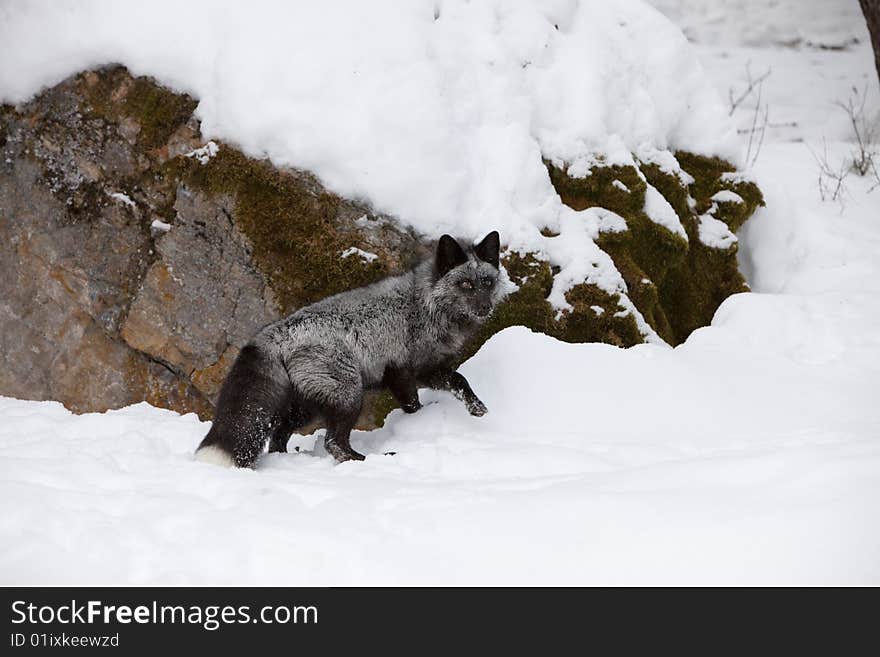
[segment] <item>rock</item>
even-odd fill
[[[0,304],[0,394],[33,399],[57,399],[76,412],[99,411],[141,401],[210,418],[222,381],[240,349],[262,325],[320,298],[405,270],[428,253],[424,239],[364,204],[333,195],[310,172],[276,169],[269,162],[251,159],[227,143],[204,142],[192,113],[197,101],[115,66],[74,76],[19,107],[0,106],[0,280],[5,281]],[[583,282],[565,294],[571,309],[559,313],[546,301],[554,282],[555,268],[536,254],[505,252],[502,261],[519,289],[499,308],[465,357],[497,331],[517,323],[570,342],[601,341],[626,347],[643,341],[650,329],[673,345],[683,341],[693,329],[707,324],[723,298],[746,287],[736,267],[735,232],[762,202],[760,191],[724,161],[684,153],[641,153],[627,166],[604,166],[600,160],[586,172],[558,162],[546,162],[550,178],[563,201],[576,210],[599,206],[620,215],[626,230],[600,233],[598,245],[611,257],[627,284],[626,299]],[[381,425],[394,402],[388,393],[371,394],[358,425],[364,429]],[[700,225],[722,236],[702,242]]]
[[[186,377],[215,365],[231,345],[240,350],[260,327],[279,317],[276,302],[263,276],[252,267],[250,246],[234,224],[230,211],[233,205],[228,196],[210,200],[202,193],[191,191],[182,186],[178,190],[174,208],[176,215],[170,229],[155,238],[156,260],[146,274],[121,329],[121,336],[128,345],[170,365]]]
[[[192,113],[197,103],[187,96],[175,94],[145,78],[135,78],[119,66],[74,76],[20,107],[0,107],[0,275],[6,283],[0,303],[0,394],[33,399],[57,399],[76,412],[100,411],[142,401],[210,418],[219,388],[238,351],[260,327],[292,309],[353,285],[366,283],[411,265],[423,251],[416,236],[365,206],[330,194],[308,172],[278,171],[266,163],[250,160],[226,144],[206,159],[187,156],[204,145]],[[352,246],[378,255],[372,262],[338,255]]]

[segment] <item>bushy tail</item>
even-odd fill
[[[232,455],[221,447],[215,444],[211,444],[205,445],[203,440],[203,442],[196,451],[193,458],[198,461],[224,467],[233,467],[235,464]]]
[[[195,459],[203,462],[226,466],[251,467],[271,437],[282,428],[291,405],[292,388],[286,371],[278,358],[271,357],[256,345],[246,345],[238,355],[222,387],[211,429],[196,450]]]

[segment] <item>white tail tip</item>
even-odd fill
[[[222,449],[214,445],[208,445],[197,449],[194,455],[194,459],[198,461],[224,467],[234,467],[234,462],[232,456]]]

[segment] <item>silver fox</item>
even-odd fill
[[[338,461],[365,459],[350,446],[350,433],[360,413],[365,390],[387,387],[407,414],[416,412],[421,406],[417,391],[420,386],[452,392],[475,417],[488,411],[462,375],[451,368],[462,347],[488,317],[505,293],[499,282],[499,233],[494,230],[475,246],[463,246],[448,234],[439,239],[434,257],[409,272],[320,300],[263,328],[239,354],[222,387],[212,427],[195,453],[198,460],[249,468],[269,443],[270,451],[285,452],[291,433],[318,418],[326,425],[325,448]]]

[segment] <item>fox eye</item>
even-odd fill
[[[490,288],[494,285],[494,281],[491,277],[486,277],[482,279],[482,284],[484,288]]]
[[[472,290],[474,287],[472,282],[468,280],[464,280],[459,283],[459,287],[464,290]]]

